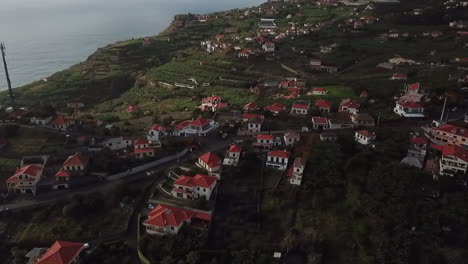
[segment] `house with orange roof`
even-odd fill
[[[342,112],[355,114],[359,112],[359,110],[360,104],[356,101],[350,98],[345,98],[343,99],[342,99],[340,104],[339,111]]]
[[[289,161],[289,157],[290,153],[286,151],[280,150],[277,150],[273,151],[269,151],[267,155],[266,166],[269,167],[279,170],[286,170]]]
[[[203,198],[207,200],[210,200],[212,193],[216,186],[217,182],[217,177],[211,176],[198,174],[194,176],[181,176],[175,181],[173,185],[174,185],[171,195],[178,198],[191,199],[198,199]]]
[[[422,104],[414,102],[401,100],[398,100],[394,108],[394,113],[402,117],[409,118],[424,118],[425,116],[424,111],[424,107]]]
[[[140,139],[135,140],[133,144],[134,144],[134,151],[133,153],[137,159],[142,159],[152,157],[156,156],[155,155],[155,148],[152,146],[150,146],[150,143],[148,139],[144,138],[140,138]]]
[[[442,157],[440,160],[440,165],[439,174],[443,176],[455,176],[457,173],[462,175],[466,173],[468,166],[468,150],[461,147],[455,145],[451,145],[441,146],[433,145],[432,147],[437,150],[441,151]]]
[[[80,257],[82,253],[86,247],[86,244],[82,243],[61,241],[56,241],[51,247],[45,250],[41,248],[36,248],[29,252],[26,256],[30,258],[30,261],[27,263],[36,264],[76,264],[80,262]]]
[[[89,158],[82,154],[83,153],[78,152],[73,155],[69,156],[63,164],[62,168],[55,174],[55,183],[53,186],[54,189],[65,189],[69,188],[69,184],[72,177],[85,174],[89,164]]]
[[[218,177],[218,179],[220,178],[221,160],[216,154],[209,152],[208,152],[198,158],[196,165],[206,170],[208,173],[210,175]]]
[[[161,125],[155,124],[149,128],[148,133],[147,139],[149,140],[151,145],[159,146],[161,145],[160,141],[160,137],[165,136],[167,133],[167,129]]]
[[[257,141],[252,143],[253,146],[262,148],[266,149],[270,149],[275,143],[275,138],[273,135],[261,134],[257,134],[259,135],[255,135],[254,138]]]
[[[6,181],[8,192],[19,194],[23,194],[30,193],[36,196],[36,186],[42,176],[44,168],[43,165],[37,164],[29,164],[31,165],[26,165],[20,168],[9,178]]]
[[[146,232],[151,235],[176,235],[183,225],[187,224],[195,228],[206,229],[212,218],[211,212],[206,212],[198,210],[194,210],[159,204],[148,214],[148,218],[145,220],[143,225],[146,227]]]
[[[372,143],[376,138],[376,137],[375,133],[371,132],[370,132],[367,130],[360,130],[355,132],[355,141],[363,145],[368,145]]]
[[[331,101],[320,99],[315,102],[315,106],[318,108],[321,113],[330,113],[333,103]]]
[[[450,124],[444,124],[444,125],[431,129],[430,132],[431,139],[435,140],[439,144],[446,145],[444,144],[452,145],[456,145],[462,147],[468,146],[468,129],[458,126]]]
[[[289,169],[287,175],[289,178],[289,180],[290,184],[295,185],[301,185],[303,175],[305,167],[305,163],[302,157],[297,157],[294,162],[292,166]]]
[[[310,101],[306,100],[297,100],[293,105],[291,109],[291,114],[302,115],[307,115],[310,107]]]
[[[271,112],[273,115],[277,115],[280,113],[278,112],[284,111],[286,110],[286,106],[279,103],[275,103],[275,104],[265,107],[264,110]]]
[[[233,166],[237,166],[238,163],[240,159],[241,153],[241,146],[237,145],[231,145],[229,148],[223,161],[223,165]]]
[[[319,87],[314,87],[312,90],[312,95],[325,95],[327,94],[327,90],[323,88]]]
[[[312,117],[312,125],[314,129],[318,129],[321,130],[329,128],[329,120],[325,117]]]
[[[250,102],[246,104],[243,108],[244,111],[254,111],[258,109],[258,105],[257,104],[253,102]]]
[[[206,136],[218,127],[219,127],[219,124],[213,120],[207,120],[203,118],[198,118],[194,120],[187,120],[180,123],[175,126],[173,133],[173,135],[178,136]]]
[[[52,128],[65,131],[69,129],[68,128],[74,124],[74,121],[66,117],[62,116],[57,116],[56,118],[52,120],[50,124],[51,124]]]

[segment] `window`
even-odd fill
[[[175,227],[171,226],[170,228],[171,230],[175,230]]]

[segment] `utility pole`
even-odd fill
[[[446,96],[445,99],[441,115],[440,120],[441,121],[445,120],[444,119],[445,110],[446,106],[447,98]]]
[[[380,122],[380,118],[381,112],[378,113],[377,125],[375,126],[379,126]]]
[[[14,106],[14,97],[11,85],[7,64],[6,62],[5,47],[4,43],[0,43],[0,49],[2,56],[5,73],[8,86],[10,99],[11,101],[11,105]]]

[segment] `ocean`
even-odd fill
[[[228,0],[0,0],[0,42],[5,42],[10,77],[13,87],[18,87],[49,76],[58,71],[63,70],[79,62],[84,60],[98,48],[117,41],[140,37],[155,35],[167,27],[175,14],[186,13],[206,13],[236,8],[251,7],[265,2],[265,0],[240,0],[236,1]],[[8,89],[2,64],[0,68],[0,91]]]

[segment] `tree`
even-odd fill
[[[196,251],[192,251],[188,253],[186,257],[186,263],[189,264],[198,264],[200,260],[200,253]]]
[[[297,248],[299,244],[299,239],[300,239],[298,230],[292,229],[287,232],[281,242],[281,248],[287,252],[288,252]]]

